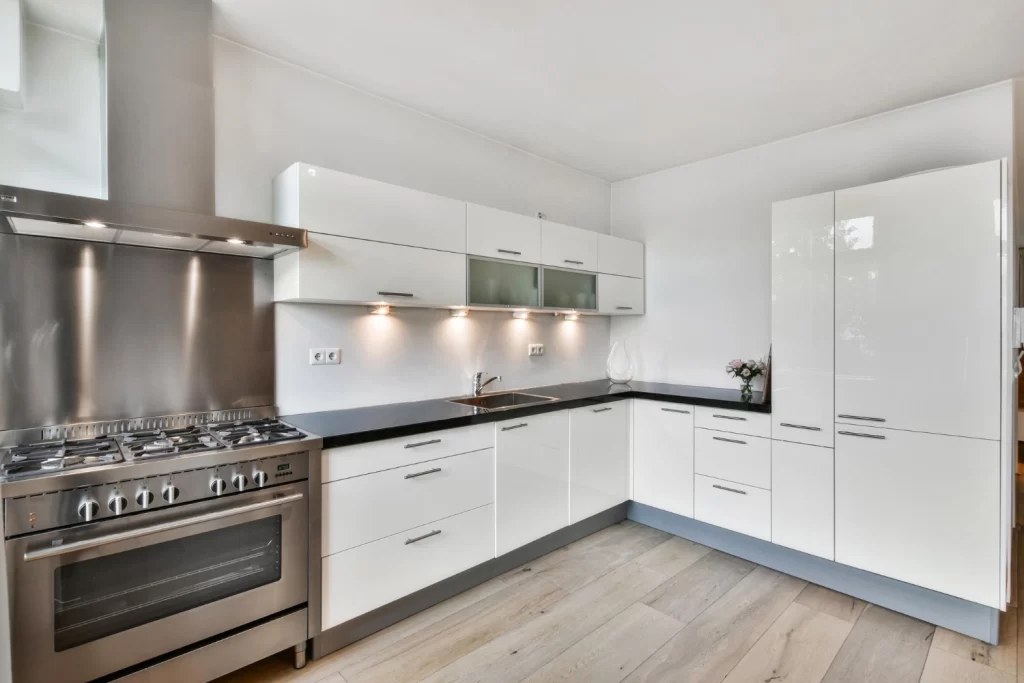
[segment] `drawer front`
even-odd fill
[[[541,263],[541,232],[539,219],[532,217],[473,204],[467,204],[467,253],[492,258],[535,263]]]
[[[335,481],[323,486],[322,507],[322,555],[326,556],[462,512],[494,503],[494,449],[486,449],[362,476]]]
[[[712,478],[695,474],[695,518],[700,521],[715,525],[767,541],[771,541],[771,492],[751,486]]]
[[[695,426],[702,428],[748,435],[771,438],[771,415],[766,413],[759,413],[698,406],[696,411]]]
[[[494,425],[485,424],[427,433],[410,436],[324,450],[322,454],[322,479],[323,483],[400,467],[426,461],[494,447]]]
[[[694,469],[696,473],[767,489],[771,489],[771,440],[745,435],[702,429],[695,429],[695,452]]]
[[[494,505],[487,505],[327,557],[322,559],[322,628],[326,630],[488,560],[494,558]]]

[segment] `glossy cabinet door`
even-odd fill
[[[600,313],[612,315],[634,315],[644,313],[644,280],[635,278],[611,275],[600,273],[598,277],[598,305]]]
[[[467,211],[467,253],[479,256],[532,263],[541,263],[541,244],[540,219],[473,204],[468,204]]]
[[[558,268],[546,267],[543,270],[543,307],[561,310],[588,311],[597,311],[597,274],[567,270]]]
[[[534,265],[472,257],[468,258],[468,300],[470,305],[483,306],[497,306],[535,308],[540,306],[540,267]]]
[[[836,297],[835,302],[836,422],[879,425],[906,430],[992,439],[1000,439],[1001,162],[991,162],[913,176],[836,193]]]
[[[771,538],[774,543],[831,560],[835,559],[834,544],[834,454],[833,449],[773,440],[771,456],[772,511],[771,518],[772,531]]]
[[[644,278],[644,247],[642,243],[602,234],[598,234],[598,262],[597,271],[603,273],[638,278]]]
[[[598,240],[598,233],[544,220],[541,220],[542,252],[542,264],[555,267],[597,272]]]
[[[694,452],[694,422],[693,407],[688,405],[633,399],[633,501],[688,517],[693,517]]]
[[[772,210],[772,436],[777,439],[821,446],[831,446],[833,442],[834,358],[834,192],[774,203]]]
[[[275,222],[315,232],[460,253],[466,252],[466,202],[460,201],[375,180],[297,162],[279,175],[274,184],[274,200]]]
[[[496,465],[496,555],[504,554],[566,526],[569,521],[569,416],[566,410],[495,423]]]
[[[571,437],[570,498],[570,523],[574,523],[629,500],[629,454],[630,414],[628,401],[614,402],[570,410]]]
[[[836,425],[835,448],[835,560],[844,564],[988,606],[1001,608],[999,526],[1000,502],[999,443],[994,441],[847,425]]]

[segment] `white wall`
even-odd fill
[[[22,86],[22,38],[23,26],[21,6],[21,0],[0,0],[0,106],[22,106],[21,90]]]
[[[736,388],[739,383],[726,377],[723,367],[730,358],[765,356],[770,345],[770,207],[774,201],[886,180],[917,171],[1007,157],[1011,152],[1012,84],[1004,83],[615,184],[612,188],[612,234],[646,242],[646,316],[613,320],[611,339],[625,339],[636,358],[638,379]]]
[[[22,110],[0,109],[0,183],[70,194],[97,197],[104,196],[105,179],[102,164],[103,126],[101,120],[101,81],[99,48],[98,44],[27,22],[25,26],[25,59],[24,106]]]

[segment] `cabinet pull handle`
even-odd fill
[[[740,440],[714,436],[713,439],[715,440],[732,443],[738,444],[747,445],[747,442]]]
[[[779,423],[781,427],[786,427],[799,429],[811,431],[815,431],[820,432],[821,428],[809,426],[795,424],[789,423]]]
[[[411,479],[435,473],[443,471],[438,467],[424,471],[405,475],[404,479]]]
[[[520,256],[523,254],[519,251],[502,249],[498,248],[497,251],[499,253],[513,255]]]
[[[841,419],[852,419],[862,421],[866,421],[883,423],[887,421],[883,418],[860,416],[845,414],[840,414],[836,416]]]
[[[633,306],[615,306],[616,310],[633,310]]]
[[[597,413],[599,413],[609,411],[613,409],[610,407],[603,407],[605,408],[592,409],[592,412]]]
[[[524,427],[528,427],[528,423],[522,423],[518,424],[500,428],[503,431],[507,431]]]
[[[376,293],[380,296],[412,298],[416,295],[412,293],[396,292],[384,291],[379,291]]]
[[[720,419],[725,419],[739,421],[747,421],[747,418],[743,417],[723,415],[719,414],[713,414],[712,417]]]
[[[837,433],[841,435],[884,440],[887,436],[872,434],[851,432],[849,431],[838,431]]]
[[[684,414],[690,414],[691,411],[687,410],[667,408],[661,408],[662,411],[667,412],[677,413]]]
[[[742,490],[732,488],[723,486],[717,484],[713,484],[712,487],[721,490],[734,493],[743,495],[747,495],[747,492]]]
[[[568,259],[564,259],[564,263],[578,265],[582,265],[585,263],[582,261],[572,260]]]
[[[407,444],[403,447],[407,449],[413,448],[440,443],[441,443],[442,439],[438,438],[430,440],[421,442]]]
[[[441,530],[434,530],[430,532],[418,537],[408,539],[405,541],[405,545],[409,545],[425,539],[442,533]]]

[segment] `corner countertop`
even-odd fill
[[[764,413],[770,413],[770,405],[762,404],[760,392],[755,392],[751,401],[742,401],[739,390],[634,381],[627,384],[614,384],[606,380],[592,381],[526,388],[518,390],[556,398],[551,402],[496,411],[487,411],[439,399],[282,416],[281,420],[322,438],[325,449],[417,434],[426,432],[504,420],[630,398],[640,398],[718,408]]]

